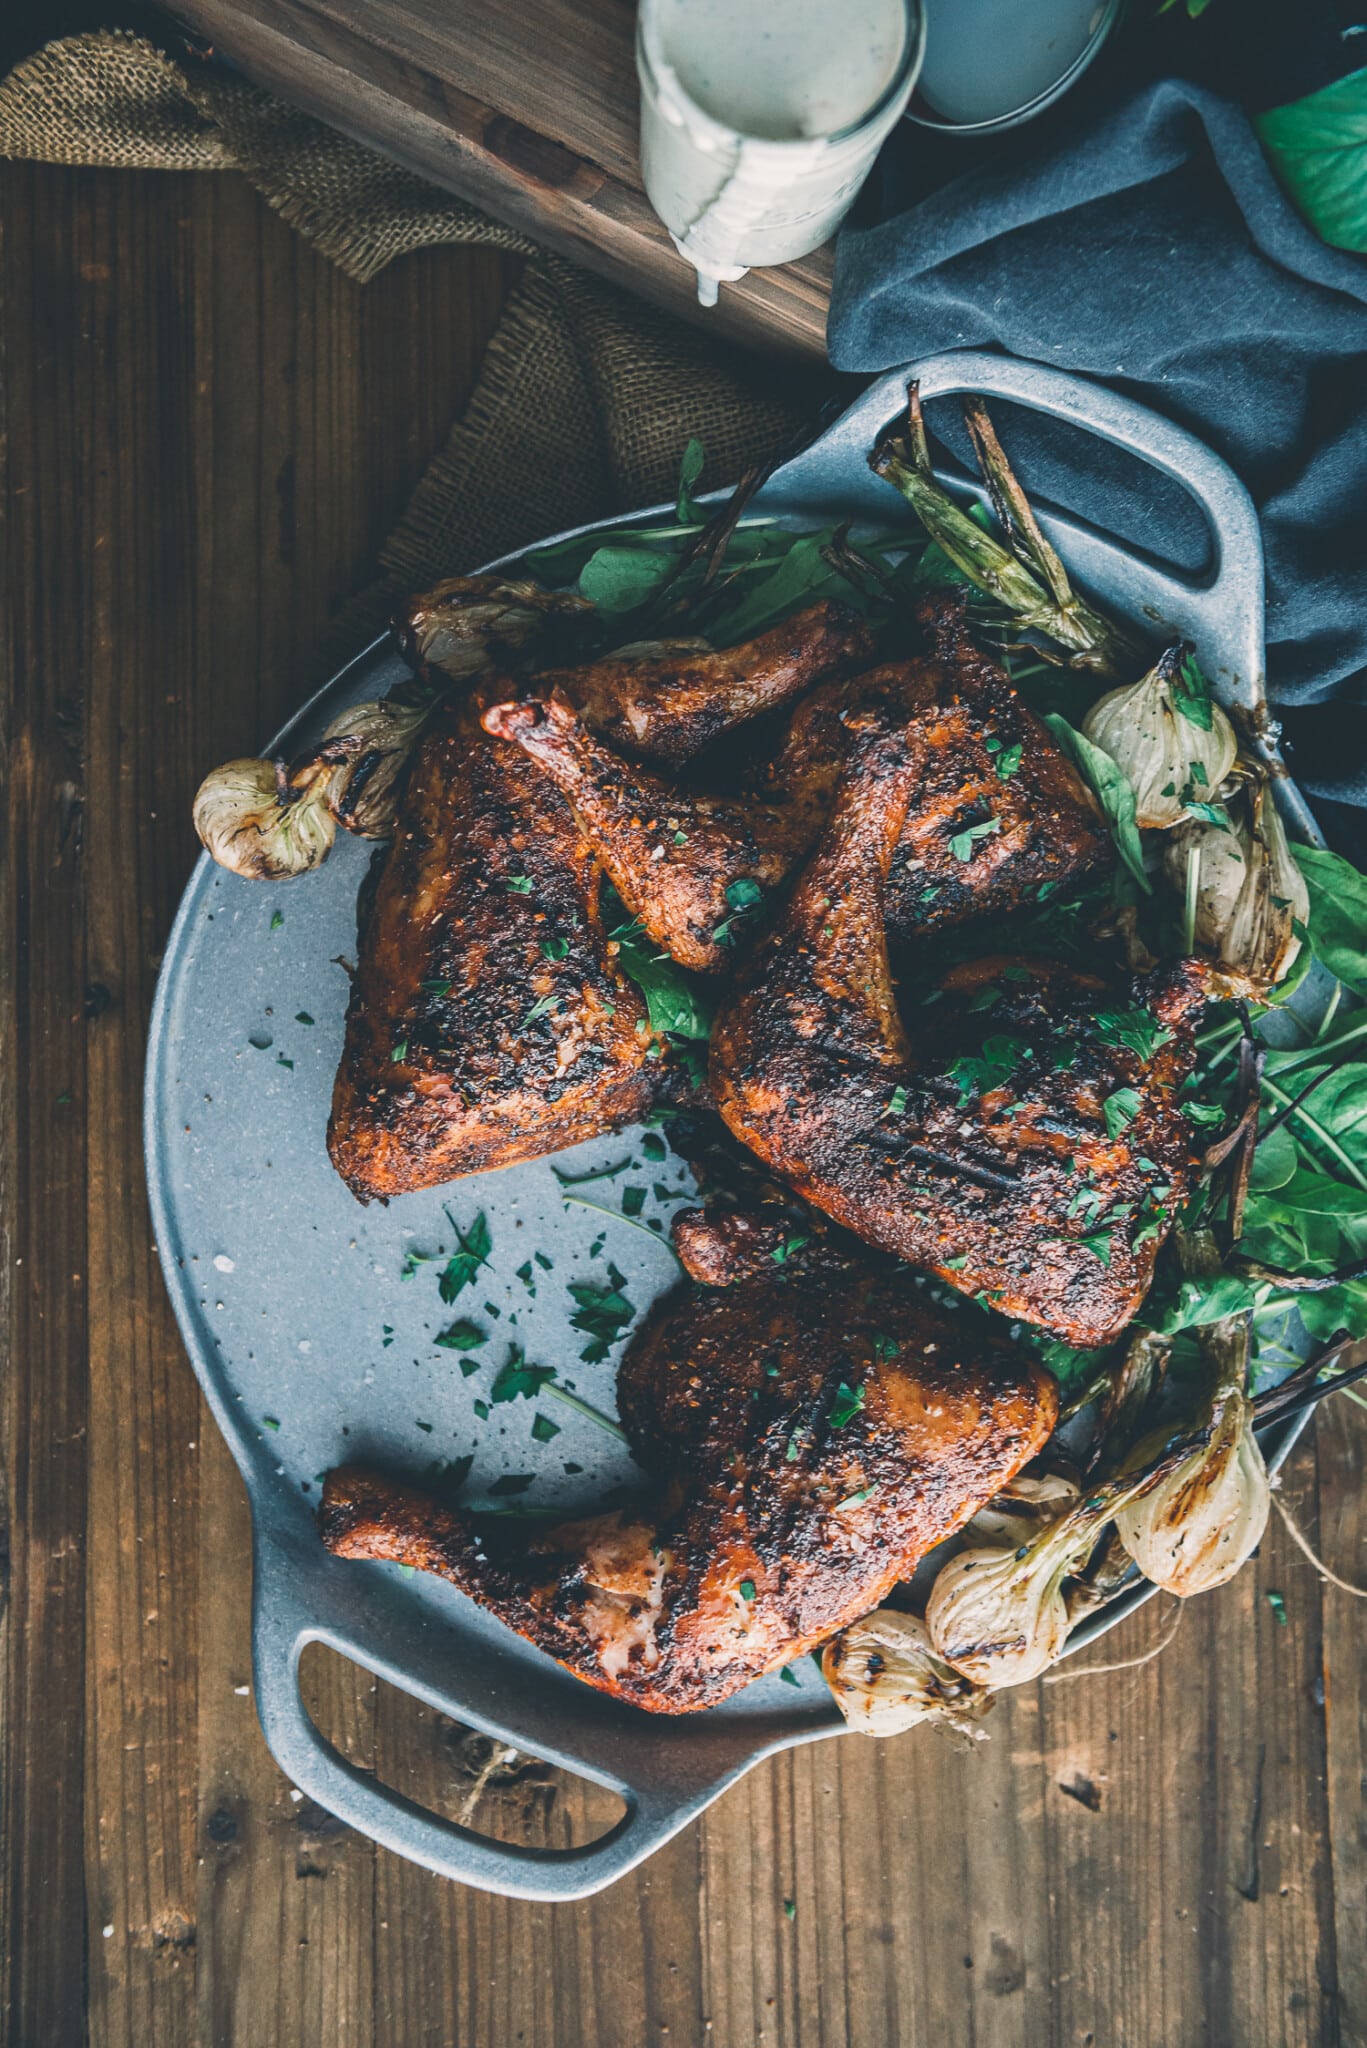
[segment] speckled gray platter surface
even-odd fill
[[[615,1438],[551,1397],[487,1405],[492,1381],[513,1344],[558,1371],[584,1399],[613,1414],[617,1356],[588,1364],[567,1283],[619,1273],[638,1316],[679,1278],[666,1238],[669,1215],[693,1189],[681,1160],[648,1158],[634,1129],[543,1161],[362,1207],[334,1174],[323,1142],[356,940],[356,896],[374,847],[342,835],[321,871],[280,887],[246,882],[199,861],[168,944],[149,1043],[144,1129],[158,1249],[189,1355],[250,1490],[254,1525],[253,1645],[256,1701],[270,1749],[299,1788],[353,1826],[435,1870],[507,1895],[568,1900],[601,1888],[643,1860],[764,1754],[839,1731],[841,1723],[811,1662],[802,1660],[793,1685],[771,1676],[706,1714],[661,1720],[595,1694],[444,1584],[385,1565],[342,1563],[323,1552],[312,1522],[324,1470],[355,1456],[413,1471],[472,1456],[465,1497],[472,1505],[581,1508],[640,1475]],[[971,388],[1071,418],[1182,477],[1205,506],[1218,542],[1215,580],[1192,586],[1061,517],[1045,523],[1073,569],[1121,611],[1192,636],[1224,700],[1246,700],[1261,687],[1262,586],[1256,524],[1241,485],[1207,450],[1153,415],[1074,379],[993,357],[957,356],[917,366],[926,397]],[[558,1852],[498,1843],[424,1810],[340,1757],[311,1724],[298,1694],[298,1658],[309,1640],[324,1642],[450,1715],[617,1790],[624,1818],[595,1844]],[[848,515],[887,527],[891,495],[867,473],[866,450],[900,405],[908,371],[880,380],[814,446],[773,477],[759,504],[804,525]],[[385,638],[347,667],[280,736],[287,752],[301,751],[346,704],[382,695],[407,672]],[[438,1294],[444,1260],[481,1214],[492,1242],[487,1265],[452,1305]],[[485,1345],[462,1355],[435,1342],[454,1317],[469,1317],[489,1333]],[[611,1214],[565,1202],[561,1178],[626,1161],[625,1171],[575,1191]],[[643,1190],[639,1222],[621,1216],[627,1186]],[[1288,806],[1304,830],[1308,819],[1293,791]]]

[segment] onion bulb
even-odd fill
[[[202,783],[193,803],[195,829],[207,851],[220,866],[248,879],[284,880],[318,867],[326,856],[335,838],[336,822],[328,800],[333,768],[311,761],[299,779],[288,775],[282,765],[263,759],[237,759],[214,770]]]
[[[955,1555],[939,1570],[927,1603],[926,1623],[934,1648],[945,1661],[980,1686],[996,1689],[1029,1682],[1061,1656],[1071,1627],[1062,1583],[1082,1562],[1076,1547],[1060,1534],[1071,1519],[1019,1548],[973,1546]]]
[[[1020,1474],[978,1511],[966,1528],[968,1536],[977,1543],[1008,1546],[1014,1549],[1029,1541],[1045,1524],[1052,1523],[1077,1504],[1081,1491],[1076,1481],[1062,1472],[1035,1476]]]
[[[594,615],[590,602],[569,592],[551,592],[530,581],[477,576],[449,578],[411,601],[407,611],[395,620],[395,630],[406,657],[418,664],[434,666],[454,680],[464,680],[502,665],[511,654],[522,652],[549,636],[556,626],[571,628]]]
[[[1171,836],[1164,854],[1165,871],[1173,887],[1187,893],[1193,948],[1221,969],[1221,992],[1234,996],[1263,995],[1287,976],[1300,954],[1301,941],[1294,927],[1309,920],[1309,896],[1305,881],[1292,854],[1268,779],[1260,774],[1217,820],[1190,820]]]
[[[937,1657],[924,1624],[913,1616],[885,1606],[845,1628],[822,1651],[821,1668],[835,1700],[851,1729],[871,1736],[890,1737],[924,1720],[938,1720],[963,1728],[986,1709],[990,1696]]]
[[[1198,1441],[1174,1468],[1117,1512],[1116,1521],[1124,1546],[1147,1579],[1182,1599],[1225,1583],[1238,1571],[1262,1538],[1270,1510],[1270,1481],[1253,1429],[1253,1407],[1245,1390],[1248,1338],[1246,1317],[1210,1326],[1204,1342],[1217,1361],[1217,1374]]]
[[[1167,828],[1181,823],[1193,801],[1209,801],[1232,770],[1237,756],[1237,738],[1227,715],[1210,697],[1203,680],[1189,663],[1189,649],[1181,643],[1166,651],[1156,666],[1137,682],[1108,692],[1091,707],[1081,725],[1083,735],[1117,762],[1134,789],[1137,824],[1142,828]]]

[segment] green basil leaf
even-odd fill
[[[1091,742],[1058,714],[1045,714],[1044,722],[1074,762],[1100,801],[1118,851],[1125,864],[1146,893],[1151,893],[1151,885],[1145,870],[1143,848],[1137,824],[1135,795],[1129,780],[1111,756]]]
[[[645,602],[661,586],[672,568],[672,558],[667,554],[605,544],[597,550],[581,571],[579,582],[580,594],[595,604],[599,611],[609,616],[630,612]]]
[[[1260,1141],[1256,1149],[1250,1179],[1250,1188],[1260,1191],[1272,1191],[1287,1185],[1298,1169],[1299,1160],[1296,1142],[1288,1128],[1283,1124]]]
[[[1330,245],[1367,254],[1367,70],[1366,66],[1298,100],[1254,116],[1254,126],[1290,199],[1311,227]]]

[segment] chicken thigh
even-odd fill
[[[846,769],[830,826],[777,927],[755,950],[718,1016],[711,1039],[710,1088],[726,1124],[791,1188],[868,1242],[936,1272],[953,1287],[1082,1347],[1109,1342],[1139,1308],[1172,1215],[1189,1187],[1194,1152],[1178,1092],[1194,1066],[1194,1019],[1206,997],[1206,977],[1193,961],[1119,986],[1048,961],[993,959],[962,966],[944,979],[907,1034],[891,984],[884,910],[888,874],[922,786],[923,735],[882,717],[862,731]]]

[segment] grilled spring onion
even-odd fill
[[[1182,1599],[1223,1584],[1233,1577],[1262,1538],[1270,1510],[1270,1484],[1262,1453],[1254,1434],[1254,1409],[1246,1390],[1250,1321],[1243,1315],[1209,1326],[1201,1332],[1203,1348],[1215,1367],[1214,1381],[1195,1443],[1183,1458],[1154,1485],[1116,1512],[1120,1540],[1146,1578]],[[1153,1441],[1137,1446],[1126,1465],[1138,1470],[1153,1458]]]
[[[1019,629],[1046,636],[1065,652],[1066,664],[1120,679],[1142,667],[1142,649],[1124,630],[1091,607],[1073,589],[1062,562],[1043,535],[979,401],[965,406],[966,419],[1007,545],[983,530],[935,479],[931,462],[917,384],[909,384],[906,426],[893,426],[881,434],[869,459],[870,467],[904,496],[928,532],[962,574],[1010,613]]]
[[[1211,699],[1185,645],[1177,643],[1138,681],[1107,693],[1087,712],[1080,727],[1085,737],[1109,755],[1124,772],[1135,794],[1136,822],[1141,829],[1162,829],[1180,824],[1188,815],[1188,804],[1213,797],[1234,767],[1239,744],[1227,715]]]
[[[843,1630],[823,1648],[820,1667],[837,1704],[852,1730],[879,1738],[895,1735],[922,1721],[935,1720],[964,1730],[990,1705],[990,1695],[936,1656],[924,1623],[910,1614],[884,1606]]]
[[[1189,820],[1170,835],[1164,850],[1165,871],[1174,887],[1185,892],[1193,950],[1212,961],[1220,972],[1220,992],[1230,996],[1263,996],[1288,976],[1302,949],[1297,927],[1304,929],[1310,914],[1309,891],[1286,838],[1269,777],[1249,763],[1240,763],[1240,782],[1226,806],[1208,806],[1209,816]]]

